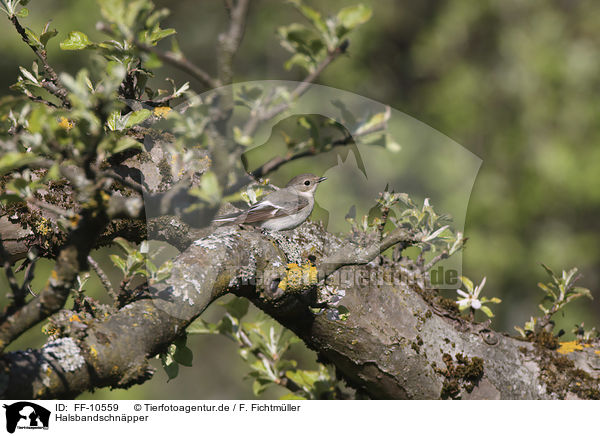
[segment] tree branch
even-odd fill
[[[87,259],[89,264],[96,273],[107,292],[113,299],[115,302],[118,298],[117,293],[115,292],[113,287],[109,279],[99,265],[91,255],[88,255]]]
[[[259,179],[276,170],[283,165],[292,161],[321,153],[321,150],[311,148],[292,155],[284,156],[278,156],[274,157],[262,165],[251,173],[252,177],[256,179]],[[384,122],[359,133],[353,133],[330,143],[331,148],[339,146],[345,146],[354,143],[355,139],[374,133],[385,128],[385,122]],[[237,190],[243,186],[236,185]]]
[[[505,399],[546,398],[588,398],[596,393],[600,372],[591,365],[600,343],[564,356],[542,346],[490,331],[487,327],[445,314],[423,298],[417,284],[411,282],[390,264],[344,267],[339,283],[327,284],[347,291],[342,303],[349,311],[348,320],[337,321],[313,314],[306,305],[314,301],[314,288],[274,295],[270,290],[276,277],[265,273],[278,271],[298,253],[311,252],[320,266],[335,259],[338,266],[346,262],[347,254],[336,255],[342,242],[315,224],[306,223],[283,237],[284,243],[277,246],[258,232],[226,227],[198,240],[176,259],[169,282],[150,290],[154,298],[134,301],[103,320],[91,321],[83,339],[64,338],[50,341],[42,349],[7,353],[0,361],[0,370],[9,376],[0,386],[0,396],[7,398],[70,398],[87,389],[106,386],[124,387],[143,382],[151,376],[147,361],[179,336],[188,324],[203,312],[210,303],[229,290],[248,299],[301,337],[309,347],[317,351],[321,361],[333,363],[339,373],[350,385],[372,398],[501,398]],[[403,239],[402,232],[392,232],[379,249],[364,252],[377,255],[383,248]],[[369,277],[388,277],[379,281]]]
[[[288,109],[294,101],[300,97],[309,89],[310,85],[316,80],[326,67],[341,55],[345,53],[349,44],[348,40],[344,40],[340,45],[327,55],[325,59],[317,66],[315,70],[305,77],[290,94],[289,100],[269,109],[263,108],[256,111],[248,120],[244,126],[243,131],[243,136],[250,136],[254,133],[260,122],[270,119],[278,115]],[[266,100],[265,107],[271,102]]]
[[[0,240],[0,260],[4,269],[6,277],[10,287],[12,295],[15,300],[19,299],[20,292],[20,288],[17,281],[12,269],[12,265],[10,261],[10,257],[7,251],[5,250],[4,245],[2,240]]]
[[[107,215],[99,211],[90,209],[82,212],[82,216],[77,226],[69,236],[67,243],[60,250],[48,284],[38,297],[13,312],[5,311],[0,318],[0,352],[15,339],[31,327],[59,310],[63,307],[80,271],[87,268],[87,256],[96,243],[96,239],[103,231],[108,221]]]
[[[399,227],[393,230],[379,243],[374,243],[366,247],[362,247],[355,244],[348,244],[322,260],[320,264],[318,276],[319,280],[323,280],[337,270],[344,266],[353,265],[362,265],[366,264],[394,245],[402,243],[407,246],[416,242],[415,235],[403,228]]]
[[[231,83],[233,74],[232,70],[233,60],[243,37],[247,12],[248,10],[249,0],[237,0],[236,5],[226,4],[230,17],[230,25],[228,31],[219,35],[218,56],[219,82],[223,85]]]
[[[213,78],[204,70],[190,61],[181,53],[177,53],[169,51],[162,51],[155,46],[147,44],[135,39],[133,43],[135,47],[144,52],[153,54],[166,63],[185,72],[197,80],[205,86],[211,88],[216,88],[220,86],[219,82]],[[98,22],[96,26],[98,30],[103,32],[114,37],[114,33],[110,26],[103,22]]]
[[[9,19],[23,40],[33,51],[40,60],[48,79],[41,82],[43,87],[62,102],[62,106],[68,108],[72,107],[68,98],[68,91],[61,82],[53,68],[50,65],[47,60],[46,50],[38,48],[29,38],[25,30],[21,25],[15,15],[12,15]]]
[[[156,55],[160,60],[177,68],[187,73],[205,86],[211,88],[216,88],[220,86],[220,82],[211,77],[208,73],[201,68],[190,61],[181,54],[174,53],[169,51],[165,52],[161,51],[157,47],[142,43],[138,41],[135,41],[135,45],[139,50]]]

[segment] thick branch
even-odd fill
[[[421,294],[427,291],[411,281],[392,263],[363,266],[345,266],[327,280],[327,286],[347,291],[341,303],[349,310],[349,319],[336,321],[312,313],[307,306],[318,302],[319,289],[309,286],[302,290],[273,292],[287,263],[312,254],[320,266],[330,262],[342,265],[347,257],[343,242],[317,225],[308,223],[279,237],[276,245],[258,232],[225,227],[199,240],[177,258],[169,283],[153,290],[153,298],[132,302],[105,319],[89,323],[85,338],[78,340],[66,338],[52,341],[40,350],[5,354],[2,361],[5,384],[0,386],[3,398],[43,398],[72,397],[86,389],[105,386],[124,387],[147,380],[150,374],[146,359],[163,350],[215,299],[228,290],[249,298],[259,307],[297,334],[326,361],[335,365],[339,374],[352,386],[372,398],[501,398],[505,399],[546,398],[592,398],[596,395],[600,371],[597,359],[598,343],[565,356],[536,344],[493,332],[485,325],[473,324],[426,301]],[[378,253],[387,246],[403,239],[399,232],[390,234],[376,250],[365,249],[364,256]],[[68,348],[71,358],[59,358]]]
[[[140,300],[127,305],[110,317],[91,323],[86,331],[86,337],[81,341],[65,338],[48,342],[43,349],[25,352],[7,353],[0,361],[0,370],[10,377],[0,379],[0,396],[4,398],[71,398],[86,390],[101,386],[124,387],[147,380],[151,373],[146,359],[164,350],[166,346],[178,337],[189,323],[204,311],[207,306],[227,289],[227,284],[242,270],[251,267],[252,262],[248,257],[247,244],[259,244],[261,257],[275,259],[278,255],[273,245],[262,239],[260,233],[245,232],[234,237],[230,235],[210,236],[202,243],[192,246],[178,258],[168,283],[151,290],[154,298]]]
[[[109,219],[105,214],[90,210],[83,212],[77,228],[73,231],[64,247],[60,250],[48,284],[42,291],[39,296],[21,307],[15,308],[9,307],[0,317],[0,351],[23,333],[36,324],[62,308],[66,301],[78,275],[79,271],[86,269],[87,263],[87,257],[94,246],[97,238],[102,232]]]

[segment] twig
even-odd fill
[[[68,108],[72,107],[68,98],[68,91],[61,82],[53,68],[49,64],[47,60],[47,54],[45,49],[41,49],[31,42],[25,30],[21,25],[15,15],[12,15],[9,19],[26,44],[32,49],[41,62],[45,72],[48,76],[48,80],[45,79],[41,81],[43,87],[62,102],[62,106]]]
[[[253,181],[257,182],[268,174],[276,170],[283,165],[287,163],[304,157],[313,156],[322,151],[311,148],[295,154],[286,156],[278,156],[274,157],[249,174],[248,176],[238,180],[224,191],[224,195],[229,195],[237,191]],[[358,133],[353,133],[334,141],[330,144],[332,149],[338,146],[345,146],[353,143],[355,138],[357,138],[368,135],[382,129],[386,123],[384,122]]]
[[[118,297],[112,286],[112,284],[109,279],[105,273],[99,265],[93,258],[90,254],[87,258],[89,264],[98,276],[101,282],[107,291],[108,294],[116,301]]]
[[[73,211],[70,211],[57,206],[38,199],[34,197],[28,199],[29,203],[47,211],[52,213],[58,217],[69,217],[74,215]]]
[[[388,220],[390,209],[389,207],[385,206],[381,208],[381,220],[378,225],[378,232],[380,236],[380,239],[383,238],[384,230]]]
[[[41,97],[36,96],[27,90],[24,90],[26,96],[32,101],[37,103],[41,103],[53,108],[58,108],[59,106]]]
[[[247,121],[243,129],[243,136],[251,136],[258,126],[259,122],[275,117],[290,107],[293,101],[300,97],[309,89],[310,85],[314,82],[327,66],[342,54],[345,53],[349,44],[348,40],[345,40],[332,51],[325,58],[317,67],[314,71],[307,76],[290,94],[289,100],[278,105],[268,110],[259,110]],[[264,103],[268,106],[269,101]]]
[[[241,342],[240,347],[244,347],[249,348],[253,355],[258,359],[264,362],[268,362],[273,368],[275,362],[268,356],[267,356],[258,349],[254,347],[251,341],[246,334],[241,328],[239,331],[239,335]],[[275,383],[293,392],[299,392],[304,390],[300,386],[286,376],[279,373],[276,380],[274,380]]]
[[[25,291],[28,291],[32,296],[37,297],[37,293],[36,295],[31,288],[30,283],[34,279],[36,262],[38,257],[37,247],[32,247],[29,252],[27,258],[29,262],[25,271],[24,276],[24,280],[20,290],[20,294],[22,295],[24,300]]]
[[[140,50],[144,52],[156,55],[159,59],[187,73],[207,87],[214,88],[219,87],[220,83],[212,77],[204,70],[190,61],[182,54],[169,51],[160,51],[157,47],[142,42],[137,39],[133,41],[133,45]],[[101,31],[111,36],[115,36],[115,34],[109,25],[103,22],[98,22],[96,26],[97,30]]]
[[[227,2],[226,7],[229,13],[230,19],[230,25],[228,31],[219,35],[218,60],[219,80],[221,84],[227,84],[231,83],[232,77],[232,70],[233,58],[238,49],[244,33],[246,17],[247,15],[249,0],[238,0],[234,6],[231,2]]]
[[[444,259],[448,258],[448,250],[444,250],[437,255],[429,262],[423,267],[423,272],[426,272],[430,270],[435,264]]]
[[[141,184],[129,178],[127,178],[119,174],[115,171],[111,169],[107,169],[102,172],[101,175],[112,179],[133,190],[140,194],[146,193],[145,187]]]
[[[292,155],[284,156],[277,156],[271,159],[251,173],[252,177],[259,179],[276,170],[283,165],[289,162],[302,158],[318,154],[321,150],[311,148]],[[347,145],[353,142],[353,135],[349,135],[341,139],[331,142],[331,148],[338,146]]]
[[[393,230],[378,244],[374,244],[365,247],[358,246],[354,244],[350,244],[340,249],[332,255],[322,260],[318,268],[318,279],[322,280],[326,278],[341,267],[351,265],[361,265],[366,264],[391,247],[399,243],[404,243],[408,245],[418,242],[412,233],[401,227],[398,227]]]
[[[251,175],[254,179],[259,179],[276,170],[283,165],[289,162],[302,158],[315,155],[321,152],[321,150],[311,148],[295,154],[286,156],[278,156],[274,157],[252,172]],[[329,144],[332,149],[338,146],[345,146],[353,143],[355,139],[365,136],[380,130],[385,126],[385,122],[373,126],[365,131],[358,133],[353,133],[334,141]],[[239,187],[237,183],[233,188],[227,190],[232,191],[234,188],[240,189],[243,185]]]
[[[205,71],[191,62],[182,55],[170,51],[164,52],[153,46],[137,41],[133,42],[139,50],[156,55],[161,60],[187,73],[207,87],[216,88],[220,86],[220,82],[213,78]]]
[[[13,312],[5,311],[0,317],[0,352],[14,340],[31,327],[61,309],[66,302],[71,290],[74,286],[79,272],[87,267],[87,257],[96,243],[98,237],[104,230],[109,221],[107,215],[97,208],[83,210],[76,228],[71,231],[67,238],[66,244],[60,248],[48,285],[41,292],[38,298],[27,303]],[[100,197],[95,192],[94,197]]]

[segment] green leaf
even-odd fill
[[[192,366],[193,357],[193,353],[186,345],[186,336],[179,338],[173,343],[176,347],[175,351],[173,354],[173,358],[176,362],[180,364],[188,367]]]
[[[54,29],[41,33],[40,37],[40,41],[44,47],[46,47],[49,40],[54,37],[58,34],[58,30]]]
[[[150,36],[150,41],[151,43],[155,43],[167,37],[177,33],[175,29],[170,28],[168,29],[163,29],[153,32]]]
[[[237,97],[246,101],[254,101],[261,97],[263,93],[263,88],[256,86],[249,86],[243,85],[238,92]]]
[[[385,148],[391,152],[396,153],[402,150],[402,146],[394,140],[392,136],[390,134],[386,134],[385,137]]]
[[[342,26],[344,30],[344,34],[358,26],[366,22],[371,18],[372,14],[371,8],[362,4],[358,4],[358,5],[346,7],[340,10],[337,15],[337,19],[338,23]],[[338,36],[343,36],[338,33]]]
[[[464,276],[460,276],[460,279],[464,285],[467,290],[469,294],[472,294],[474,289],[474,286],[472,281],[466,277]]]
[[[349,309],[346,306],[340,305],[338,307],[337,305],[338,314],[339,316],[341,321],[344,321],[348,319],[350,313]]]
[[[249,300],[245,298],[233,298],[232,300],[226,303],[221,304],[227,311],[230,315],[239,320],[247,314],[249,307]]]
[[[157,268],[155,264],[149,260],[147,260],[146,263],[146,268],[151,274],[155,274],[157,270]]]
[[[268,372],[263,361],[261,360],[256,360],[252,362],[251,361],[250,366],[257,371],[254,372],[257,374],[268,374]]]
[[[546,294],[551,295],[555,300],[557,297],[554,291],[549,287],[547,285],[540,282],[539,284],[538,282],[538,287],[543,290]]]
[[[43,48],[43,46],[40,40],[38,35],[32,30],[29,28],[25,28],[25,32],[31,44],[38,48]]]
[[[239,144],[244,146],[248,146],[252,144],[252,137],[243,134],[241,130],[238,126],[234,126],[233,128],[234,138],[235,142]]]
[[[493,318],[494,316],[494,315],[492,311],[489,307],[485,306],[481,306],[480,309],[484,314],[490,318]]]
[[[10,181],[7,185],[7,189],[15,191],[25,193],[26,189],[29,185],[28,181],[22,178],[17,178]]]
[[[135,149],[144,150],[144,145],[139,142],[133,138],[128,136],[124,136],[118,140],[116,145],[112,152],[115,153],[119,153],[129,149]]]
[[[573,268],[567,272],[563,270],[562,274],[566,284],[569,284],[573,279],[578,270],[576,267],[574,268]]]
[[[318,379],[320,375],[318,371],[300,370],[295,370],[293,371],[286,371],[285,375],[291,380],[300,386],[308,388],[311,388]]]
[[[130,255],[136,252],[137,250],[131,243],[124,238],[122,237],[117,237],[115,238],[114,238],[113,242],[120,246],[128,255]]]
[[[125,124],[125,127],[128,128],[140,123],[141,123],[151,116],[152,112],[150,110],[146,109],[141,109],[141,110],[130,113]]]
[[[136,251],[136,252],[128,255],[127,260],[127,267],[130,272],[134,272],[142,274],[147,276],[147,271],[145,268],[145,260],[144,256],[140,253]],[[139,269],[143,267],[143,269]]]
[[[556,279],[556,275],[555,274],[547,265],[543,264],[540,265],[546,270],[546,272],[554,279]]]
[[[299,53],[295,53],[289,60],[284,63],[284,67],[286,70],[290,70],[296,65],[303,69],[307,71],[312,71],[314,68],[314,63],[309,56]]]
[[[125,124],[127,120],[122,118],[119,111],[113,111],[109,116],[107,122],[108,127],[112,131],[117,131],[121,130],[125,128]]]
[[[155,281],[156,282],[160,282],[170,277],[173,266],[173,262],[170,260],[162,264],[159,268],[156,274]]]
[[[169,381],[177,377],[179,370],[179,364],[173,360],[171,354],[165,353],[160,355],[161,362],[164,369],[168,377]]]
[[[127,266],[125,261],[120,256],[113,254],[112,253],[109,257],[115,265],[116,266],[125,274],[127,271]]]
[[[450,227],[449,225],[445,225],[423,239],[423,242],[427,242],[432,240],[439,236],[440,234]]]
[[[187,334],[212,334],[217,333],[217,324],[207,322],[202,319],[198,318],[194,322],[190,324],[186,330]]]
[[[317,58],[319,54],[325,54],[325,45],[314,30],[298,23],[293,23],[287,26],[278,27],[278,34],[281,39],[281,44],[284,48],[293,53],[298,53],[306,55],[313,59]]]
[[[33,74],[26,69],[20,66],[19,68],[24,78],[30,81],[39,86],[40,86],[39,82]]]
[[[103,17],[107,20],[113,22],[120,22],[123,16],[125,11],[124,0],[99,0],[100,10]]]
[[[218,180],[213,171],[208,171],[203,174],[201,181],[201,185],[190,190],[190,193],[205,201],[210,204],[214,204],[218,203],[221,197],[221,188]]]
[[[93,44],[89,40],[86,34],[79,31],[71,31],[69,34],[67,39],[63,40],[60,44],[60,48],[63,50],[81,50]]]
[[[232,321],[230,317],[224,317],[217,325],[218,332],[223,335],[228,336],[232,335],[234,327]]]
[[[22,9],[18,11],[15,15],[20,18],[23,18],[28,16],[29,14],[29,10],[26,8],[22,8]]]
[[[520,333],[521,335],[521,336],[525,338],[527,336],[525,332],[525,330],[520,327],[516,326],[514,326],[514,329]]]
[[[258,378],[254,380],[253,385],[253,392],[255,396],[258,396],[268,388],[271,383],[272,385],[272,381],[267,379],[262,378]]]
[[[23,201],[23,198],[15,194],[1,194],[0,197],[0,203],[4,206],[14,203],[19,203]]]
[[[31,153],[9,152],[3,155],[0,159],[0,176],[19,168],[30,164],[36,161],[37,157]]]
[[[342,118],[343,124],[347,126],[349,129],[353,130],[357,122],[354,115],[346,106],[341,100],[331,100],[332,105],[340,110]]]
[[[328,30],[325,22],[322,18],[320,13],[314,9],[302,3],[301,0],[289,0],[301,13],[301,14],[311,22],[318,31],[326,35]]]
[[[575,287],[571,290],[579,297],[579,296],[583,296],[588,297],[588,298],[593,300],[593,297],[590,290],[586,288],[580,287]]]
[[[373,116],[363,123],[355,130],[354,135],[358,136],[377,131],[382,130],[389,119],[391,114],[391,110],[388,106],[385,111],[374,114]]]
[[[306,398],[292,393],[288,393],[280,397],[279,400],[306,400]]]

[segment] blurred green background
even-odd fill
[[[570,332],[576,322],[600,327],[600,115],[600,55],[600,4],[592,0],[469,1],[457,0],[391,1],[362,1],[373,8],[373,18],[351,35],[349,54],[337,60],[320,76],[318,83],[343,89],[388,104],[440,131],[483,159],[467,212],[465,232],[469,239],[464,256],[464,273],[476,282],[487,276],[485,295],[502,297],[503,303],[495,309],[494,327],[514,334],[513,325],[521,325],[533,314],[542,295],[535,284],[548,278],[539,264],[543,262],[556,270],[578,266],[583,275],[579,285],[590,288],[597,299],[577,301],[556,317],[558,327]],[[236,354],[235,345],[223,337],[192,337],[194,367],[182,368],[178,378],[168,383],[160,367],[152,381],[126,391],[98,391],[81,398],[253,398],[250,382],[242,379],[248,369]],[[282,66],[289,56],[275,36],[277,27],[302,19],[294,9],[282,2],[254,0],[251,4],[245,38],[235,61],[235,81],[275,79],[301,80],[304,75],[298,70],[285,71]],[[215,72],[215,43],[219,32],[226,26],[227,17],[221,2],[183,0],[172,2],[155,0],[156,5],[170,8],[172,13],[163,26],[176,28],[181,49],[194,62],[211,72]],[[84,30],[93,41],[104,37],[93,29],[99,17],[95,0],[31,0],[29,17],[21,21],[39,31],[50,18],[60,37],[51,42],[48,56],[57,71],[74,72],[88,61],[81,52],[61,52],[57,44],[71,30]],[[0,28],[0,96],[11,92],[7,87],[16,81],[19,65],[30,66],[34,56],[7,21]],[[198,83],[166,66],[157,71],[156,84],[171,76],[178,84],[188,80],[199,91]],[[306,1],[327,14],[359,2],[334,0],[323,5],[313,1]],[[38,327],[10,348],[39,345]],[[282,393],[270,388],[265,398],[277,398]],[[208,316],[217,317],[219,308],[213,308]]]

